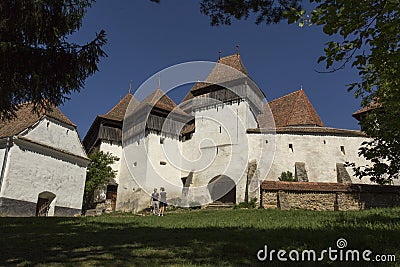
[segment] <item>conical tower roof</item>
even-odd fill
[[[247,71],[241,59],[241,55],[237,53],[235,54],[220,58],[217,62],[218,64],[215,65],[211,72],[205,80],[204,82],[197,81],[182,101],[186,101],[194,97],[194,92],[201,89],[206,87],[211,84],[221,83],[237,79],[242,78],[248,75]]]
[[[125,97],[120,100],[110,111],[103,115],[99,115],[100,118],[102,118],[117,121],[123,121],[126,111],[130,102],[133,101],[135,105],[139,105],[139,101],[130,93],[128,93]]]
[[[148,96],[140,103],[136,109],[137,110],[139,110],[147,106],[154,107],[168,112],[172,112],[183,115],[187,115],[181,108],[177,107],[177,106],[173,100],[169,97],[159,88],[157,88],[153,93]]]

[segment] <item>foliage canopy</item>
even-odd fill
[[[100,58],[105,57],[106,53],[102,49],[106,42],[106,35],[104,30],[100,31],[93,40],[83,45],[69,42],[68,38],[82,26],[82,20],[87,10],[96,1],[92,0],[2,0],[0,6],[0,119],[9,118],[14,116],[19,104],[25,102],[32,101],[36,112],[45,107],[48,101],[57,106],[63,103],[72,92],[78,92],[83,88],[85,80],[97,71]]]
[[[91,161],[87,171],[86,183],[85,188],[85,192],[89,193],[92,192],[98,188],[107,185],[111,178],[115,178],[116,173],[111,166],[114,162],[119,160],[119,158],[115,156],[108,152],[99,151],[90,155],[89,157]]]

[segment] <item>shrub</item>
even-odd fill
[[[280,177],[278,177],[279,181],[291,182],[295,182],[296,181],[295,177],[294,177],[292,172],[288,171],[284,172],[282,172]]]
[[[238,204],[236,204],[232,207],[235,209],[245,209],[243,208],[253,209],[257,207],[257,198],[255,198],[251,199],[249,202],[245,203],[247,202],[241,202]]]

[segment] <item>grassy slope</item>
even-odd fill
[[[253,266],[259,264],[256,257],[257,251],[267,244],[270,249],[312,249],[320,251],[330,246],[335,248],[337,238],[347,239],[349,249],[368,249],[380,254],[395,254],[400,263],[400,209],[385,209],[353,212],[280,211],[276,210],[239,210],[195,211],[168,215],[164,217],[146,216],[105,216],[90,218],[0,218],[1,245],[0,250],[0,265],[43,266],[161,266],[169,265],[178,266],[196,265],[217,266]],[[271,264],[277,266],[278,261]],[[388,266],[387,263],[379,266]]]

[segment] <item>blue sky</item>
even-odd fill
[[[175,0],[165,0],[158,4],[145,0],[128,1],[124,0],[98,0],[86,15],[82,29],[70,39],[82,43],[92,40],[95,33],[102,29],[107,32],[108,42],[105,48],[108,57],[103,59],[99,65],[100,71],[86,81],[85,88],[79,93],[71,95],[71,99],[60,108],[77,126],[82,139],[95,117],[108,111],[128,92],[129,83],[132,79],[134,89],[157,72],[172,65],[185,62],[198,60],[217,61],[218,51],[222,51],[222,56],[233,54],[238,44],[243,62],[251,77],[265,93],[268,100],[272,100],[302,87],[326,125],[332,127],[350,129],[359,129],[357,121],[350,115],[359,108],[360,101],[354,98],[352,93],[347,92],[345,85],[358,80],[357,73],[349,67],[336,73],[326,74],[318,73],[314,70],[324,70],[324,66],[317,63],[318,57],[323,54],[324,43],[331,39],[322,32],[321,27],[314,26],[301,28],[295,25],[288,25],[285,21],[277,25],[256,25],[253,18],[246,21],[234,21],[231,26],[210,27],[209,18],[199,13],[199,1]],[[173,92],[173,99],[178,103],[187,91],[188,87],[182,87]]]

